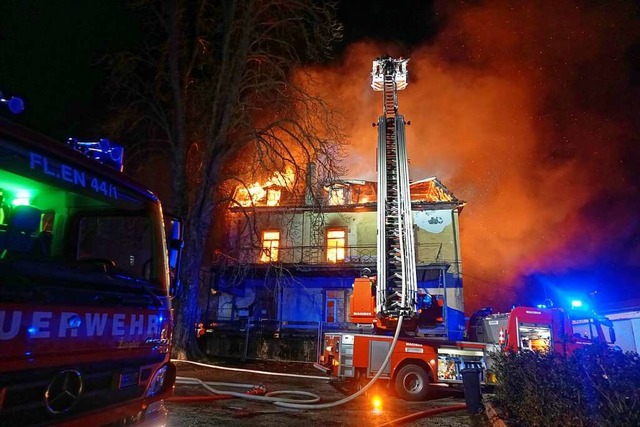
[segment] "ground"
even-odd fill
[[[405,416],[432,409],[459,406],[465,403],[464,394],[459,390],[437,387],[428,400],[421,402],[408,402],[397,398],[383,386],[376,386],[376,390],[368,396],[360,396],[350,402],[329,409],[313,410],[302,410],[281,408],[273,404],[238,398],[202,402],[178,400],[184,397],[210,395],[202,386],[177,384],[174,401],[168,402],[169,414],[168,427],[224,425],[222,426],[251,426],[272,427],[305,425],[342,426],[382,426],[395,421],[394,425],[460,427],[485,425],[485,419],[469,415],[464,408],[404,423],[396,421]],[[221,390],[245,393],[252,386],[264,386],[268,392],[290,390],[309,392],[319,396],[322,403],[337,401],[348,396],[324,379],[268,375],[246,372],[252,370],[321,377],[322,373],[308,364],[296,363],[255,362],[242,364],[217,361],[216,366],[244,370],[234,371],[215,369],[177,361],[179,382],[185,383],[189,377],[217,383],[212,387]],[[374,411],[371,402],[374,393],[382,398],[382,410]],[[239,388],[220,383],[246,384],[248,388]],[[303,398],[299,396],[290,396],[294,398]]]

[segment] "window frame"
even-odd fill
[[[259,255],[258,260],[260,263],[279,262],[279,254],[281,235],[281,231],[278,229],[266,229],[262,230],[261,237],[261,246]],[[277,233],[278,239],[264,239],[268,233]],[[265,242],[276,242],[275,251],[275,258],[273,255],[274,244],[270,244],[269,247],[265,246]]]
[[[331,263],[339,263],[344,262],[347,257],[348,239],[348,227],[344,226],[340,226],[336,227],[327,227],[325,231],[325,258],[326,262]],[[329,237],[329,233],[339,231],[343,233],[343,246],[341,247],[338,246],[332,247],[329,246],[331,240],[337,240],[339,239]],[[336,251],[335,259],[331,260],[330,255],[331,251]],[[339,258],[338,255],[340,249],[342,249],[342,258]]]

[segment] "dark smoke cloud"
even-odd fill
[[[362,41],[347,48],[338,66],[313,72],[326,94],[348,119],[352,153],[347,164],[352,177],[374,179],[376,132],[371,126],[382,110],[381,94],[371,91],[368,78],[372,60],[384,53],[409,56],[410,85],[400,95],[400,110],[411,123],[407,132],[412,180],[437,175],[458,197],[468,202],[461,216],[461,229],[466,307],[468,312],[485,305],[501,308],[531,296],[540,276],[560,290],[562,278],[576,272],[601,281],[588,284],[602,294],[616,287],[628,291],[638,282],[628,275],[640,270],[640,177],[640,152],[640,12],[633,2],[578,2],[562,0],[539,2],[477,2],[472,5],[451,7],[451,2],[444,2],[437,8],[446,23],[436,39],[407,53],[403,47]]]

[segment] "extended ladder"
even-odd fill
[[[409,184],[408,162],[405,139],[405,122],[403,116],[398,114],[397,91],[407,87],[407,59],[393,59],[389,57],[376,59],[373,63],[371,87],[375,90],[383,92],[383,114],[378,121],[378,176],[377,215],[378,220],[376,313],[379,318],[392,318],[400,316],[413,317],[417,315],[416,303],[417,287],[414,237]]]

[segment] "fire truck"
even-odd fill
[[[377,247],[377,275],[355,279],[349,302],[350,321],[356,331],[325,333],[322,352],[315,366],[336,380],[351,383],[357,390],[375,378],[388,381],[399,397],[408,400],[423,400],[429,392],[430,384],[461,385],[465,368],[479,371],[481,384],[491,383],[496,379],[491,370],[491,353],[501,351],[555,351],[567,354],[596,340],[607,341],[602,325],[612,326],[606,319],[585,315],[579,317],[588,322],[591,335],[586,337],[573,332],[574,320],[561,308],[514,307],[509,313],[493,313],[488,308],[472,315],[465,329],[464,316],[458,316],[460,300],[449,298],[445,282],[439,308],[433,298],[425,298],[425,290],[417,287],[409,177],[403,116],[398,114],[397,91],[407,87],[407,59],[394,59],[386,57],[374,60],[371,76],[372,89],[383,92],[383,114],[378,121],[377,172],[378,176],[377,215],[378,226]],[[425,312],[434,312],[444,331],[438,334],[420,334],[420,322]],[[461,341],[460,330],[466,330],[466,337]],[[615,339],[611,328],[610,338]]]
[[[34,131],[0,118],[0,425],[159,425],[167,415],[164,400],[173,392],[176,370],[170,360],[172,321],[170,290],[178,275],[181,241],[181,222],[163,214],[160,202],[154,194],[122,173],[123,148],[105,139],[98,141],[69,140],[67,144],[52,140]]]

